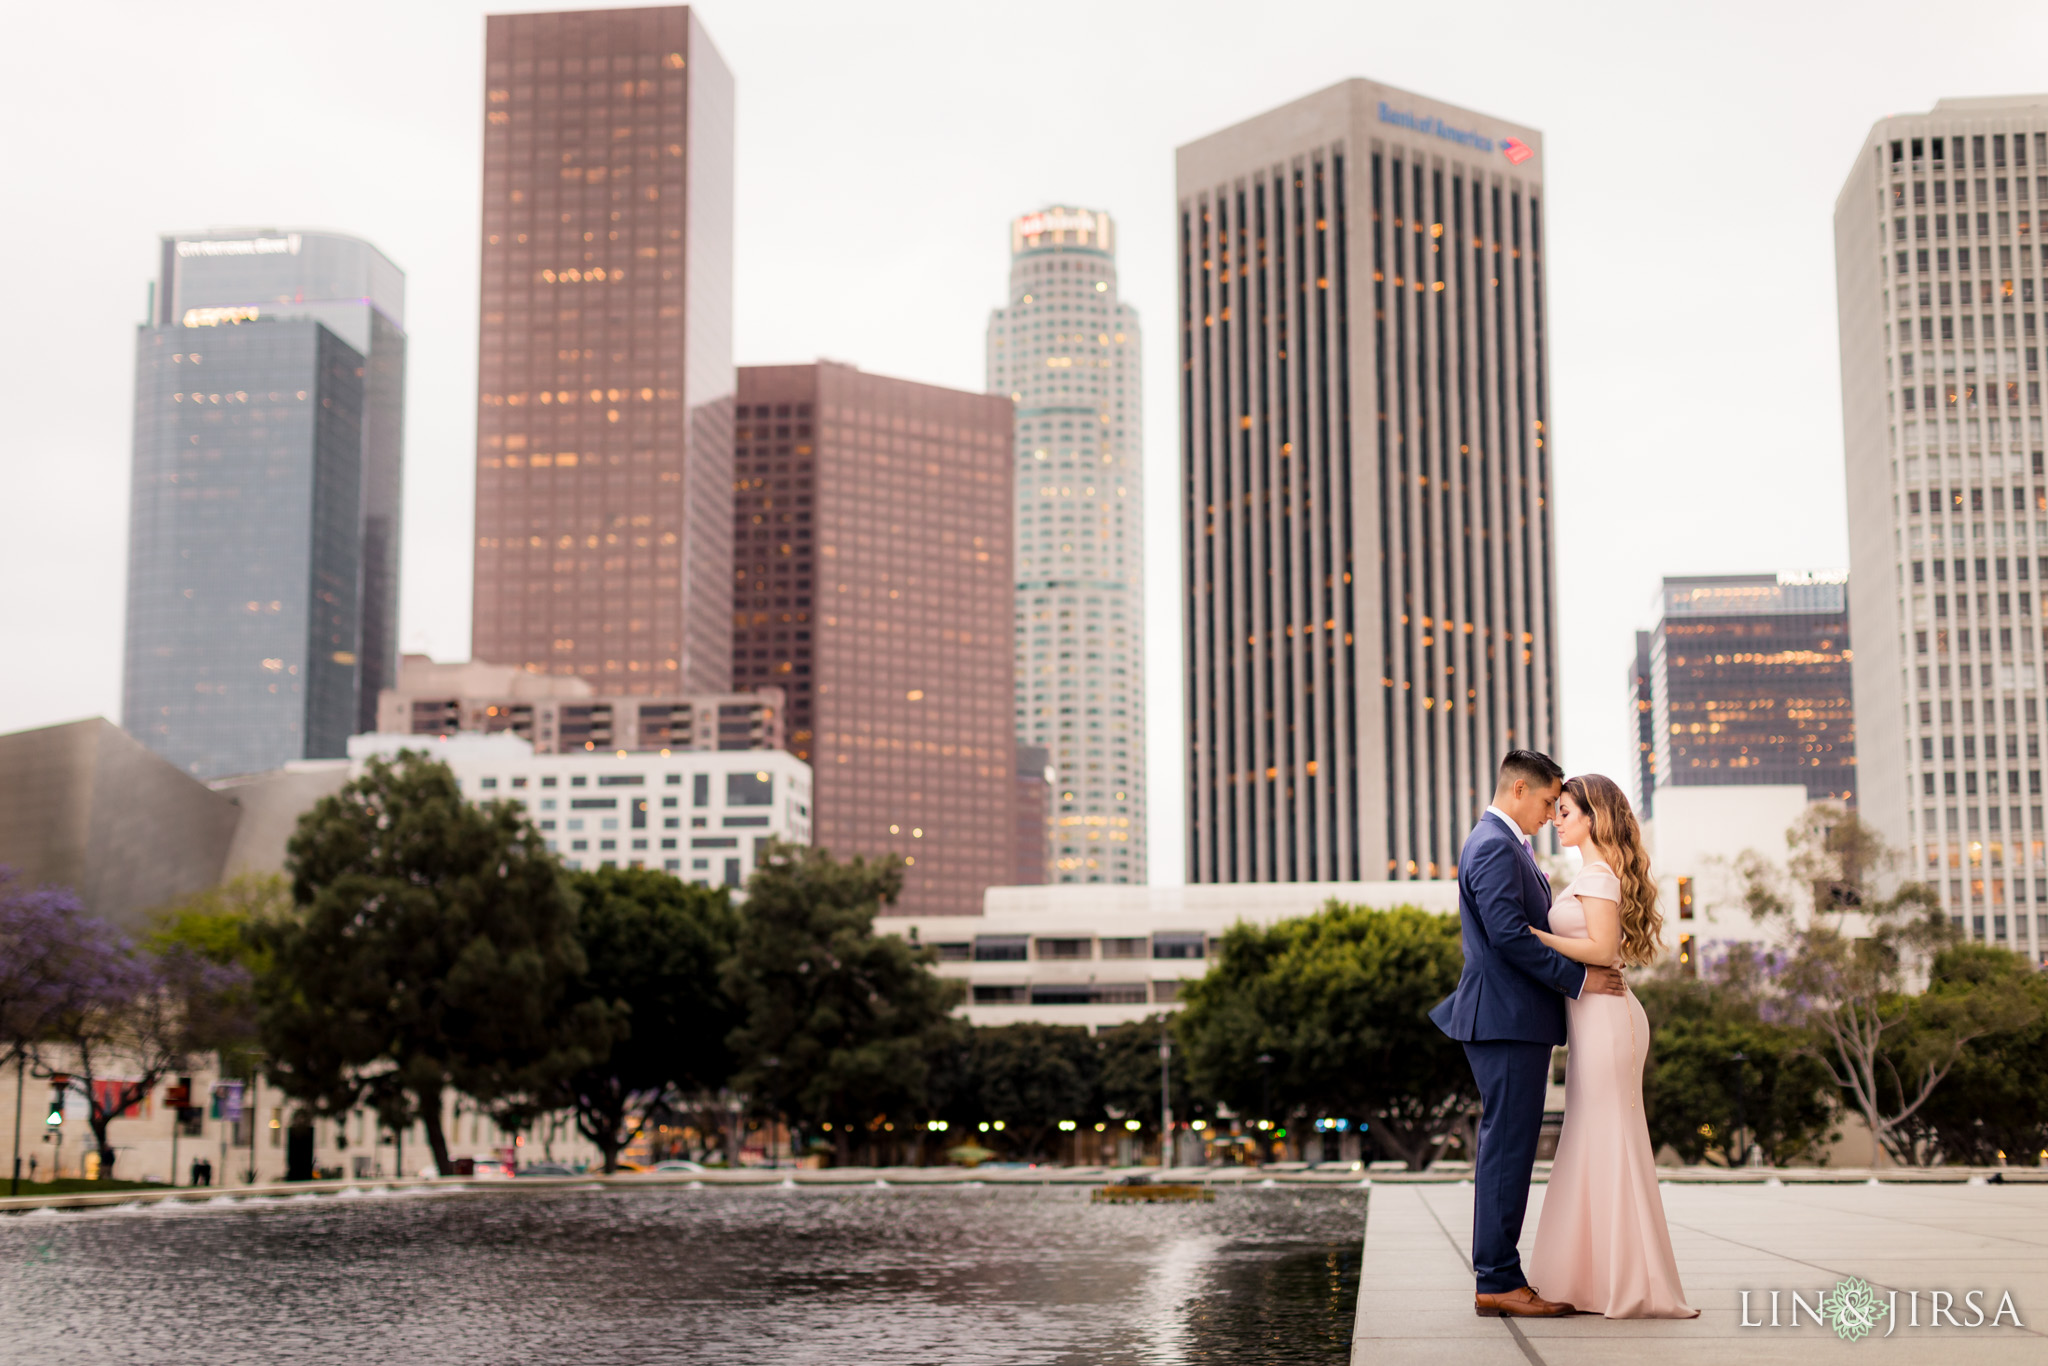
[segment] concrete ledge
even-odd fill
[[[404,1178],[273,1183],[252,1186],[181,1188],[0,1198],[0,1214],[46,1209],[73,1210],[165,1203],[203,1204],[218,1200],[274,1200],[308,1197],[470,1191],[528,1191],[597,1186],[609,1188],[944,1186],[1099,1186],[1133,1174],[1178,1183],[1219,1187],[1302,1186],[1469,1187],[1468,1171],[1365,1172],[1356,1163],[1313,1167],[1183,1167],[1170,1169],[1048,1166],[994,1169],[927,1167],[798,1169],[774,1168],[709,1169],[701,1173],[620,1173],[608,1178],[596,1173],[569,1177]],[[1670,1168],[1659,1172],[1668,1186],[1730,1186],[1753,1187],[1908,1185],[1942,1186],[2019,1185],[2048,1185],[2048,1168],[1953,1168],[1923,1169],[1766,1169]],[[1535,1178],[1540,1189],[1548,1172],[1540,1167]]]

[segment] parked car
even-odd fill
[[[572,1177],[577,1174],[569,1168],[559,1163],[543,1161],[529,1164],[519,1169],[516,1175],[520,1177]]]
[[[659,1174],[692,1174],[705,1172],[706,1168],[702,1164],[692,1161],[680,1159],[670,1159],[658,1163],[650,1170]]]

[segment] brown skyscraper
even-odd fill
[[[701,25],[687,7],[492,16],[488,18],[473,656],[537,672],[583,676],[605,693],[718,692],[730,686],[724,581],[731,570],[731,316],[733,80]]]
[[[733,685],[774,684],[786,690],[789,747],[814,767],[814,843],[842,856],[896,852],[910,861],[896,914],[978,914],[984,887],[1009,883],[1015,871],[1015,765],[1011,551],[1013,409],[1011,400],[870,375],[844,364],[741,368],[736,450]]]

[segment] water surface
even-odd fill
[[[434,1362],[435,1366],[592,1361],[628,1366],[680,1363],[1024,1363],[1080,1366],[1188,1362],[1343,1362],[1348,1350],[1367,1190],[1224,1189],[1213,1204],[1092,1206],[1085,1188],[811,1188],[773,1189],[491,1191],[320,1198],[0,1218],[1,1358],[42,1363]]]

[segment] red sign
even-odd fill
[[[126,1097],[126,1102],[117,1113],[109,1113],[108,1118],[148,1118],[148,1094],[137,1081],[110,1079],[103,1079],[92,1082],[94,1107],[104,1113],[109,1112]]]

